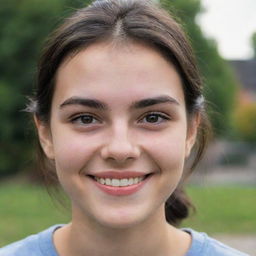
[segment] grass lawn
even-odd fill
[[[182,226],[186,226],[194,228],[199,231],[203,231],[210,234],[219,233],[227,233],[250,234],[256,234],[256,187],[242,187],[237,186],[231,187],[197,187],[193,186],[188,188],[187,191],[196,207],[197,211],[195,215],[190,217],[189,219],[183,222]]]
[[[182,226],[186,227],[188,226],[200,231],[204,231],[210,234],[217,233],[256,233],[256,188],[244,187],[189,187],[188,192],[193,199],[193,201],[197,208],[197,214],[184,222]],[[54,224],[68,222],[70,218],[65,210],[60,207],[56,207],[47,194],[41,187],[29,185],[8,183],[8,184],[0,183],[0,247],[13,241],[23,238],[29,234],[36,233]]]
[[[22,184],[12,184],[4,185],[1,182],[0,187],[0,247],[6,244],[20,239],[31,234],[36,233],[50,226],[55,224],[68,222],[69,218],[67,212],[57,205],[55,205],[48,195],[44,188],[41,187]]]

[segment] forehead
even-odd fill
[[[181,80],[173,65],[162,56],[156,49],[141,43],[134,43],[118,44],[110,42],[108,43],[99,43],[92,45],[73,56],[68,57],[61,65],[57,72],[56,81],[56,88],[55,92],[59,97],[63,98],[72,96],[83,95],[91,97],[109,97],[118,96],[123,97],[123,95],[133,97],[155,96],[155,94],[171,94],[170,96],[178,98],[183,102],[183,93]]]

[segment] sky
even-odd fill
[[[251,36],[253,32],[256,32],[256,0],[201,0],[202,6],[204,7],[205,11],[196,18],[205,35],[216,40],[218,44],[218,48],[220,55],[226,59],[247,59],[253,57],[253,52],[250,41]]]

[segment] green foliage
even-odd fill
[[[256,32],[254,32],[251,38],[251,41],[254,53],[254,58],[256,58]]]
[[[25,108],[26,100],[26,95],[34,94],[32,89],[35,84],[35,74],[38,56],[43,43],[48,34],[51,32],[56,25],[76,7],[81,7],[90,1],[52,0],[28,0],[24,1],[16,0],[0,1],[0,4],[0,35],[0,68],[1,72],[0,83],[0,112],[1,116],[0,129],[0,175],[5,175],[27,169],[31,166],[31,158],[32,153],[31,142],[33,135],[31,128],[31,123],[28,115],[20,111]]]
[[[238,135],[241,140],[246,141],[252,143],[256,143],[256,103],[248,103],[244,104],[241,104],[238,108],[235,114],[235,122],[237,129]]]

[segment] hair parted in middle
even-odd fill
[[[100,42],[112,42],[119,45],[135,42],[139,42],[150,46],[157,51],[174,66],[182,81],[183,90],[185,98],[187,117],[188,122],[196,114],[200,114],[201,120],[196,144],[194,150],[191,170],[197,165],[203,153],[207,143],[208,133],[210,128],[205,111],[204,102],[202,92],[202,81],[199,74],[191,47],[181,27],[170,14],[161,7],[160,4],[152,0],[98,0],[91,3],[88,7],[77,10],[71,17],[67,18],[63,24],[53,32],[46,44],[39,63],[38,72],[38,80],[36,94],[32,99],[27,109],[46,125],[49,125],[50,119],[52,99],[54,94],[56,72],[66,58],[76,54],[90,45]],[[178,225],[180,221],[188,216],[189,210],[192,206],[183,189],[182,181],[166,203],[166,218],[168,222],[174,225]],[[39,144],[39,149],[38,158],[41,162],[42,170],[48,184],[51,184],[57,181],[57,176],[55,171],[54,164],[50,164]],[[187,171],[185,176],[189,174]]]

